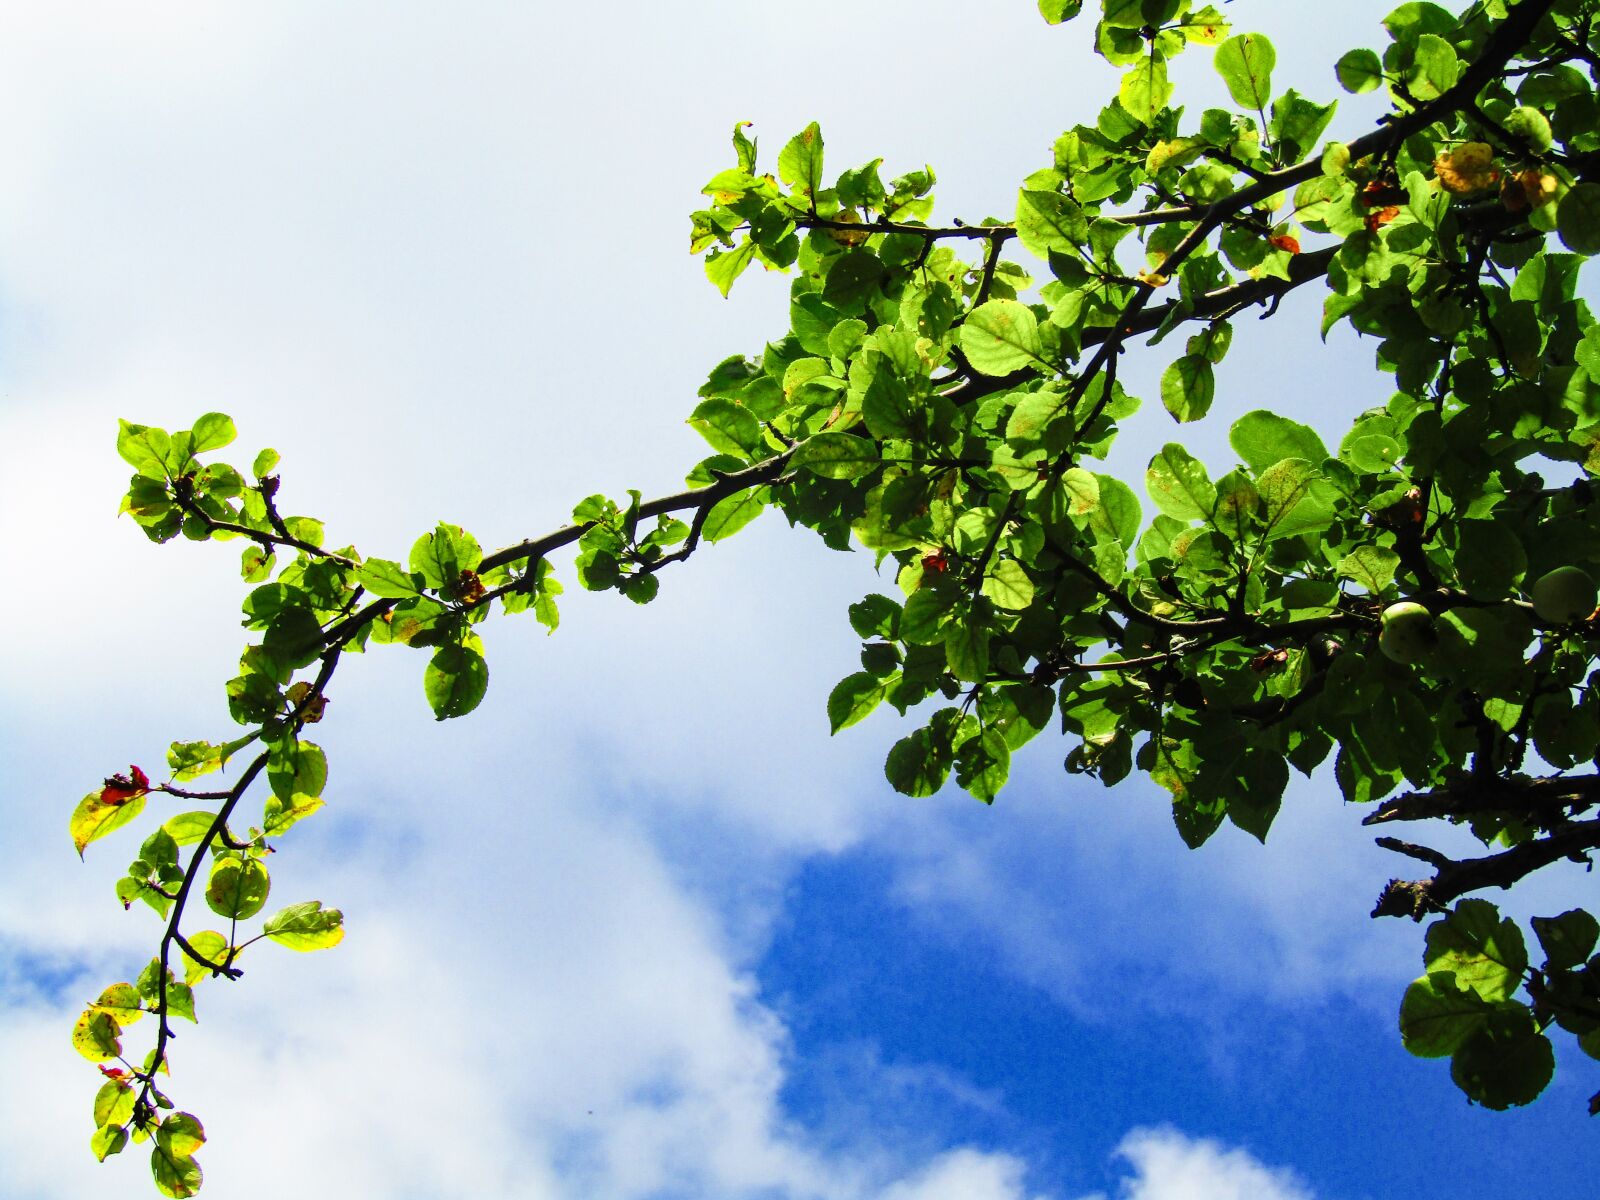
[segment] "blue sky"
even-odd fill
[[[316,897],[345,909],[350,936],[329,955],[253,949],[238,987],[207,983],[174,1052],[173,1095],[207,1122],[207,1193],[222,1200],[271,1196],[793,1200],[1356,1200],[1404,1193],[1496,1198],[1536,1177],[1549,1195],[1583,1194],[1591,1130],[1579,1064],[1532,1110],[1498,1117],[1467,1108],[1440,1065],[1406,1057],[1393,1030],[1399,993],[1418,968],[1420,931],[1365,916],[1392,867],[1323,780],[1298,785],[1267,847],[1226,830],[1199,854],[1181,847],[1159,796],[1137,782],[1107,793],[1059,771],[1064,745],[1041,737],[992,811],[956,793],[912,802],[889,791],[879,768],[898,727],[885,715],[830,740],[822,702],[856,659],[845,606],[893,582],[769,518],[669,575],[649,608],[570,590],[558,635],[503,618],[484,629],[493,674],[486,704],[467,721],[435,725],[420,693],[421,662],[394,650],[345,664],[319,737],[330,757],[329,809],[293,832],[274,861],[274,903]],[[769,162],[790,132],[821,119],[833,171],[883,154],[891,171],[934,165],[943,217],[1002,215],[1061,129],[1092,118],[1115,76],[1084,51],[1089,25],[1047,31],[1027,0],[760,6],[709,0],[620,7],[285,3],[247,13],[174,2],[129,6],[66,2],[8,13],[0,69],[0,529],[17,585],[0,592],[0,1006],[0,1055],[27,1084],[0,1092],[0,1195],[40,1200],[147,1183],[142,1163],[88,1157],[94,1073],[67,1045],[72,1016],[103,984],[134,975],[157,937],[150,914],[122,914],[110,891],[135,839],[96,845],[80,865],[64,833],[70,806],[108,772],[159,762],[169,740],[225,736],[240,587],[229,547],[151,546],[114,511],[127,472],[112,450],[116,416],[179,428],[212,408],[237,418],[240,463],[269,443],[283,452],[284,502],[368,554],[396,557],[441,518],[496,546],[552,528],[589,492],[670,492],[704,451],[683,421],[709,365],[784,330],[785,281],[747,276],[725,303],[684,251],[700,184],[729,160],[728,127],[752,119]],[[1361,343],[1315,338],[1316,297],[1297,296],[1269,327],[1244,320],[1219,380],[1219,413],[1281,403],[1290,377],[1299,416],[1327,430],[1389,394]],[[1374,37],[1385,4],[1288,5],[1238,0],[1229,15],[1277,42],[1280,82],[1331,99],[1333,57]],[[1118,454],[1134,470],[1172,429],[1152,405]],[[1518,902],[1545,912],[1591,884],[1575,873]],[[1130,355],[1123,379],[1152,399],[1159,355]],[[1182,63],[1200,104],[1221,94],[1200,51]],[[1214,464],[1224,460],[1223,421],[1186,439]],[[1372,109],[1347,100],[1337,131]]]

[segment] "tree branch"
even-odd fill
[[[168,981],[172,946],[177,942],[191,956],[230,978],[238,978],[239,971],[226,964],[220,967],[194,954],[179,928],[186,909],[186,905],[202,865],[208,858],[211,845],[221,835],[234,808],[267,764],[269,754],[263,750],[247,767],[229,793],[226,801],[218,811],[206,833],[195,846],[183,879],[175,896],[158,952],[157,1002],[154,1012],[157,1024],[156,1043],[135,1112],[150,1112],[149,1095],[154,1086],[154,1075],[165,1061],[167,1047],[174,1036],[169,1019]]]
[[[1443,911],[1459,896],[1489,887],[1508,888],[1535,871],[1566,858],[1586,862],[1588,853],[1600,847],[1600,820],[1566,826],[1547,837],[1521,844],[1501,853],[1482,858],[1456,861],[1429,849],[1390,838],[1377,839],[1380,846],[1426,861],[1438,869],[1432,880],[1406,881],[1391,878],[1373,909],[1371,916],[1409,916],[1418,921],[1427,913]]]
[[[736,472],[718,476],[714,483],[704,488],[693,488],[640,504],[637,516],[642,519],[693,508],[708,508],[723,499],[749,488],[772,482],[782,474],[794,451],[787,450]],[[478,570],[481,574],[499,567],[528,559],[543,557],[551,551],[576,542],[595,523],[589,522],[564,527],[546,535],[505,548],[486,557],[480,562]]]
[[[1497,779],[1487,782],[1466,779],[1461,784],[1429,791],[1408,793],[1385,802],[1362,820],[1362,825],[1372,826],[1399,821],[1415,821],[1439,818],[1455,818],[1484,813],[1503,813],[1520,816],[1539,816],[1556,818],[1600,804],[1600,774],[1574,777],[1557,776],[1521,781]]]

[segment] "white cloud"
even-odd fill
[[[396,865],[383,847],[349,856],[337,886],[349,915],[350,936],[337,951],[300,957],[267,944],[250,950],[239,985],[206,980],[197,991],[201,1026],[180,1025],[169,1092],[204,1120],[213,1141],[200,1155],[217,1194],[248,1200],[286,1193],[356,1200],[467,1194],[525,1200],[576,1196],[622,1200],[667,1196],[928,1200],[958,1195],[1011,1200],[1023,1166],[1010,1157],[966,1149],[923,1166],[890,1140],[822,1152],[788,1122],[777,1103],[787,1051],[786,1032],[753,995],[751,981],[723,958],[713,916],[684,896],[651,846],[627,825],[553,807],[539,810],[537,839],[484,839],[471,829],[434,831],[434,855]],[[14,987],[1,997],[14,1014],[0,1033],[0,1054],[31,1086],[0,1093],[0,1193],[51,1200],[142,1174],[136,1149],[102,1167],[87,1157],[88,1105],[99,1079],[66,1043],[75,1009],[109,979],[101,963],[52,989]],[[128,1030],[129,1045],[144,1045],[148,1022]],[[303,873],[329,875],[335,865],[324,859]],[[27,929],[10,928],[11,943],[25,942]],[[294,899],[292,871],[278,884]]]
[[[958,1149],[942,1156],[914,1177],[893,1185],[882,1193],[881,1200],[1024,1200],[1024,1163],[1010,1156],[979,1153],[969,1149]]]
[[[1142,1128],[1131,1131],[1118,1147],[1117,1155],[1131,1165],[1134,1175],[1119,1182],[1116,1200],[1314,1200],[1313,1194],[1290,1170],[1268,1167],[1242,1148],[1228,1148],[1210,1139],[1192,1138],[1172,1128]]]

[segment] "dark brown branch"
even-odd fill
[[[1000,233],[1009,238],[1017,233],[1014,225],[971,225],[959,223],[953,226],[944,227],[926,226],[893,221],[886,218],[880,218],[870,222],[850,222],[813,214],[795,218],[796,227],[808,229],[815,228],[860,234],[896,233],[921,237],[929,241],[941,239],[989,239]]]
[[[1006,241],[1014,235],[1014,231],[995,229],[991,233],[981,276],[980,283],[973,302],[975,306],[983,304],[988,298],[993,285],[1001,251]]]
[[[272,528],[284,539],[292,542],[292,536],[277,509],[275,499],[280,483],[280,476],[270,475],[258,482],[256,489],[261,496],[267,517]]]
[[[947,239],[975,240],[1000,238],[1004,240],[1017,235],[1016,226],[1007,224],[972,225],[963,223],[943,227],[918,225],[879,218],[870,222],[851,222],[812,214],[795,218],[796,227],[808,229],[813,228],[867,235],[893,233],[920,237],[928,241]],[[1178,205],[1169,208],[1136,213],[1116,214],[1090,214],[1093,218],[1133,227],[1200,219],[1205,214],[1205,205]]]
[[[268,500],[268,513],[276,532],[254,528],[237,522],[215,518],[201,508],[186,488],[174,486],[175,502],[182,511],[202,521],[209,532],[229,532],[249,539],[269,550],[278,546],[290,548],[324,559],[346,568],[353,568],[357,565],[354,561],[291,534]]]
[[[1573,777],[1558,776],[1520,781],[1494,780],[1487,783],[1469,780],[1457,785],[1424,792],[1409,793],[1387,801],[1363,819],[1363,824],[1370,826],[1400,821],[1414,821],[1441,818],[1456,818],[1486,813],[1502,813],[1530,819],[1556,819],[1600,804],[1600,775]]]
[[[1389,837],[1381,837],[1375,840],[1378,846],[1424,862],[1442,871],[1455,865],[1455,861],[1440,852],[1420,845]]]
[[[1435,851],[1389,838],[1378,838],[1378,845],[1426,861],[1438,869],[1432,880],[1408,881],[1392,879],[1380,895],[1371,916],[1409,916],[1418,921],[1429,913],[1443,911],[1460,896],[1489,887],[1508,888],[1535,871],[1566,858],[1585,862],[1589,853],[1600,847],[1600,820],[1566,826],[1547,837],[1527,842],[1495,855],[1461,861],[1451,860]]]
[[[219,975],[234,979],[239,978],[242,973],[238,968],[216,962],[200,952],[179,932],[174,931],[173,938],[188,957],[200,965],[210,970],[214,976]]]
[[[176,787],[170,784],[164,784],[148,789],[152,792],[160,792],[184,799],[210,801],[218,801],[225,800],[231,795],[231,791],[193,791]]]
[[[782,474],[793,452],[786,451],[738,471],[718,476],[715,482],[705,488],[690,489],[643,503],[639,506],[637,516],[643,519],[692,508],[708,508],[723,499],[749,488],[772,482]],[[551,533],[498,551],[484,558],[477,568],[480,574],[515,562],[542,557],[554,550],[576,542],[593,524],[593,522],[566,526]]]
[[[211,846],[225,828],[228,818],[239,801],[267,764],[268,754],[264,750],[247,767],[229,793],[226,801],[218,811],[206,833],[195,847],[181,883],[175,896],[158,952],[157,999],[154,1011],[157,1024],[156,1046],[135,1112],[150,1113],[149,1097],[154,1085],[154,1076],[165,1060],[167,1046],[175,1035],[171,1028],[167,990],[172,946],[176,943],[197,961],[203,961],[186,942],[179,928],[190,895],[203,863],[208,860]],[[238,971],[225,963],[219,970],[231,978],[238,978]]]
[[[1194,301],[1184,320],[1207,321],[1226,318],[1253,304],[1274,302],[1296,287],[1325,275],[1339,248],[1334,246],[1295,256],[1289,264],[1290,280],[1271,277],[1250,279],[1206,293]],[[1081,342],[1084,347],[1097,346],[1116,336],[1124,338],[1153,332],[1162,326],[1179,307],[1181,301],[1171,301],[1161,305],[1145,308],[1118,326],[1089,326],[1081,331]],[[1037,372],[1028,368],[1008,375],[971,380],[942,394],[963,405],[1037,378]]]

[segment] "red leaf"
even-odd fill
[[[122,805],[139,796],[146,794],[150,789],[149,780],[146,774],[136,765],[130,765],[129,775],[115,775],[107,778],[100,797],[100,803],[113,807]]]
[[[1298,255],[1301,249],[1299,241],[1295,236],[1289,234],[1273,235],[1268,239],[1270,244],[1277,249],[1287,252],[1292,255]]]
[[[1370,232],[1375,232],[1380,227],[1394,220],[1399,214],[1399,208],[1395,206],[1388,206],[1369,213],[1365,219],[1366,228]]]

